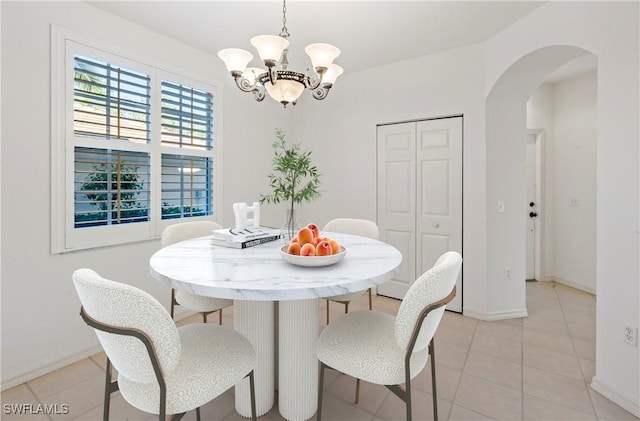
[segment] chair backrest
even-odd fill
[[[163,230],[161,238],[161,247],[165,247],[178,242],[194,238],[210,235],[213,230],[222,229],[222,226],[215,222],[211,221],[195,221],[191,222],[186,222],[174,224],[167,227]]]
[[[347,218],[337,218],[330,221],[324,226],[323,231],[336,232],[357,235],[378,240],[379,236],[379,232],[378,227],[375,222],[363,219]]]
[[[406,350],[409,345],[412,334],[419,320],[420,313],[430,305],[447,297],[453,291],[462,263],[462,258],[458,252],[450,251],[440,256],[432,268],[421,275],[408,290],[401,304],[397,314],[395,328],[396,339],[399,346]],[[427,347],[434,335],[444,312],[445,305],[430,312],[424,321],[412,352],[419,351]]]
[[[105,279],[93,270],[84,268],[76,270],[73,274],[73,282],[85,312],[92,318],[101,323],[122,328],[136,329],[142,331],[151,339],[163,373],[165,377],[176,367],[181,353],[181,341],[175,324],[163,306],[149,294],[135,287]],[[134,337],[109,333],[94,329],[106,354],[120,374],[133,381],[147,383],[156,381],[156,376],[147,350],[141,340]]]

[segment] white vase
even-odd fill
[[[300,228],[299,224],[298,224],[295,212],[292,215],[291,209],[287,209],[285,213],[285,217],[284,222],[281,228],[281,234],[284,242],[289,243],[293,237],[295,237]]]

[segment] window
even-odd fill
[[[58,28],[52,53],[63,56],[52,61],[52,146],[52,251],[61,252],[145,240],[159,236],[164,228],[176,219],[212,217],[219,199],[214,184],[217,143],[216,132],[217,89],[213,83],[205,83],[170,72],[156,66],[125,58],[126,54],[107,52],[104,47],[93,49]]]

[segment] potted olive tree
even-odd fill
[[[295,236],[299,227],[296,221],[295,204],[300,204],[304,202],[310,202],[319,197],[320,176],[316,167],[312,165],[310,157],[311,152],[302,152],[299,144],[290,144],[286,142],[284,130],[276,129],[276,139],[273,143],[274,157],[272,162],[273,170],[268,176],[269,183],[272,193],[267,195],[261,195],[260,203],[277,204],[281,202],[287,203],[285,222],[282,228],[282,234],[285,240],[289,240]]]

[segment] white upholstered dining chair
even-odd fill
[[[254,348],[246,338],[232,329],[216,325],[204,324],[190,324],[177,328],[164,307],[149,294],[135,287],[105,279],[93,270],[84,268],[73,272],[73,281],[82,305],[80,313],[84,321],[94,329],[107,356],[103,419],[109,420],[110,394],[119,390],[123,398],[131,405],[147,413],[158,414],[160,420],[165,420],[168,415],[173,415],[168,419],[179,420],[188,411],[196,409],[196,416],[200,421],[200,406],[209,402],[248,376],[251,396],[252,418],[256,420],[253,372],[256,359]],[[118,372],[117,381],[112,381],[112,363]]]
[[[324,227],[323,231],[337,232],[361,236],[375,239],[379,239],[379,231],[375,222],[363,219],[347,218],[337,218],[329,221]],[[364,293],[364,291],[360,291],[326,298],[326,323],[329,324],[329,310],[330,300],[345,305],[345,313],[348,313],[349,305],[350,302]],[[369,295],[369,309],[372,310],[372,290],[370,287],[367,291]]]
[[[228,299],[209,297],[192,294],[184,291],[176,290],[172,288],[171,293],[170,315],[173,319],[175,306],[179,305],[202,314],[204,322],[206,323],[208,314],[219,311],[219,324],[222,324],[222,309],[233,305],[233,301]],[[161,238],[161,247],[165,247],[178,242],[194,238],[211,235],[213,230],[222,229],[220,225],[212,221],[194,221],[174,224],[169,226],[163,230]]]
[[[375,311],[360,311],[347,314],[329,325],[322,331],[317,344],[317,356],[320,362],[317,421],[321,420],[324,370],[329,367],[355,378],[361,380],[376,384],[384,385],[406,403],[406,419],[410,421],[412,417],[411,390],[411,380],[422,371],[426,364],[427,359],[431,358],[431,366],[434,420],[437,420],[437,404],[434,337],[447,303],[455,296],[455,285],[463,260],[458,252],[449,251],[440,256],[433,267],[421,275],[409,289],[395,316]],[[360,392],[357,386],[356,395]]]

